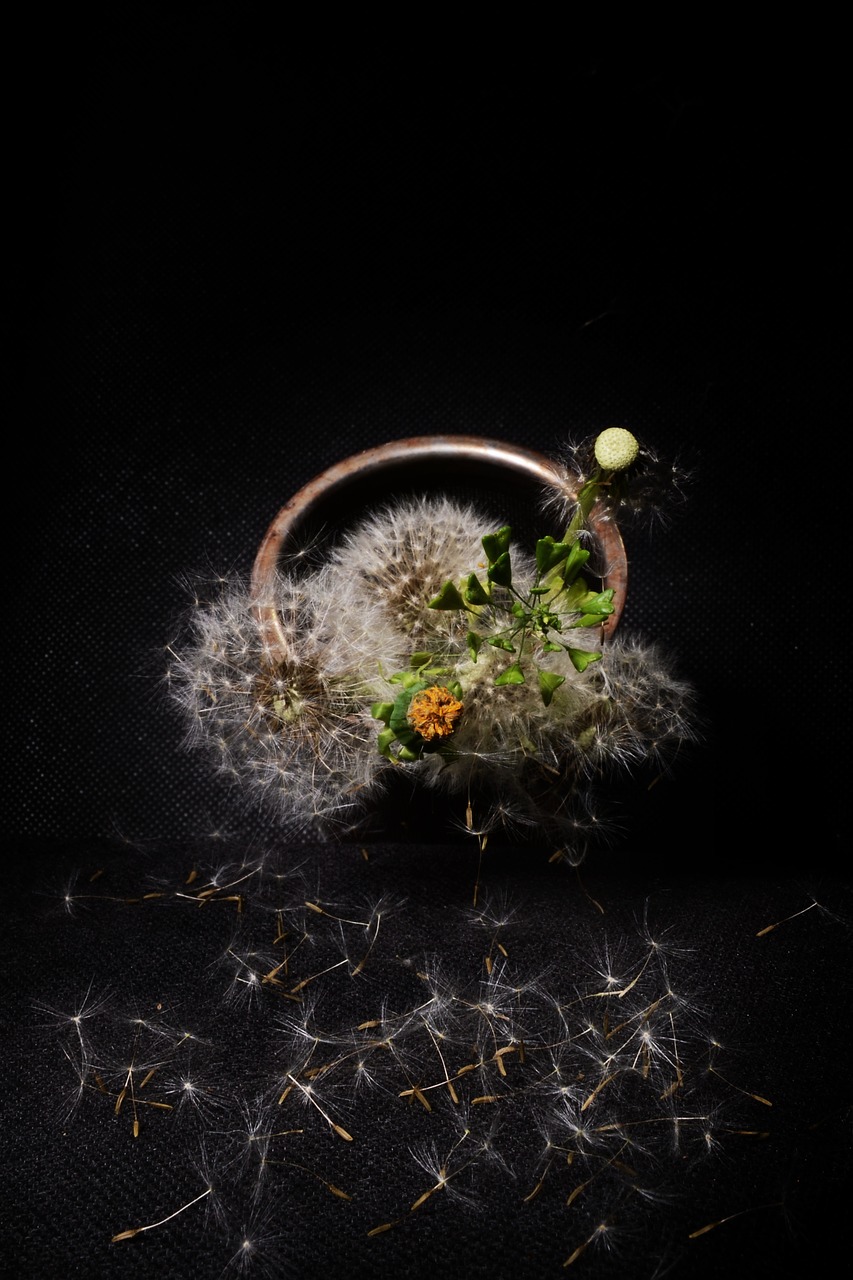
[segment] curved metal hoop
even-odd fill
[[[280,618],[274,606],[268,603],[270,593],[267,589],[274,579],[287,540],[316,508],[333,494],[363,479],[403,465],[441,461],[466,461],[514,471],[545,488],[552,487],[565,492],[565,482],[546,455],[522,447],[483,437],[438,435],[406,438],[377,446],[346,458],[316,476],[288,500],[270,524],[258,550],[253,567],[251,585],[257,604],[258,621],[270,645],[284,648]],[[603,578],[604,588],[614,588],[614,612],[605,624],[605,636],[612,636],[617,628],[624,606],[627,589],[627,557],[619,529],[604,508],[597,504],[590,513],[589,524],[603,554],[606,569]]]

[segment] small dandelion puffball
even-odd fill
[[[639,454],[639,443],[633,434],[625,428],[613,427],[605,430],[597,436],[594,447],[595,457],[602,469],[612,471],[624,471],[633,464]]]

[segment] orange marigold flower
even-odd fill
[[[464,705],[451,692],[448,688],[440,686],[432,686],[414,695],[411,701],[407,718],[411,727],[427,741],[452,736]]]

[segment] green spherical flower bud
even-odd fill
[[[602,469],[610,471],[621,471],[631,466],[638,455],[639,445],[633,434],[623,427],[613,427],[605,430],[596,437],[594,449],[596,460]]]

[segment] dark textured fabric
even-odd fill
[[[3,1036],[11,1057],[4,1090],[3,1250],[16,1277],[423,1276],[772,1276],[791,1266],[823,1275],[846,1237],[836,1206],[853,1172],[847,1076],[851,898],[846,814],[851,686],[843,666],[850,339],[840,177],[840,81],[827,51],[646,53],[504,49],[500,59],[423,49],[394,61],[303,43],[257,10],[152,7],[84,17],[36,78],[51,111],[20,184],[31,275],[26,298],[28,407],[10,487],[12,600],[5,659]],[[317,473],[358,450],[413,435],[481,435],[551,454],[618,423],[692,471],[688,500],[665,527],[623,529],[630,564],[624,631],[662,645],[697,695],[702,737],[655,786],[628,782],[614,796],[621,833],[572,871],[535,839],[476,847],[442,807],[393,794],[363,841],[287,840],[190,750],[163,677],[197,583],[247,572],[277,510]],[[602,1085],[608,1045],[634,1067]],[[463,480],[488,509],[515,498]],[[569,1113],[589,1130],[568,1140]]]

